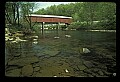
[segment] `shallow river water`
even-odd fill
[[[46,31],[45,30],[43,38],[40,32],[29,36],[20,37],[20,39],[28,40],[24,42],[12,43],[11,41],[7,41],[5,45],[5,75],[11,77],[106,77],[115,76],[116,72],[116,32],[97,32],[77,31],[59,31],[58,33],[54,31]],[[86,49],[90,52],[84,52],[83,48],[84,49]],[[31,36],[38,36],[38,38],[31,37]],[[65,37],[65,35],[70,35],[70,37]],[[59,38],[54,38],[55,36],[59,36]]]

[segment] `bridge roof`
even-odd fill
[[[29,14],[31,15],[27,15],[25,16],[29,16],[42,17],[46,17],[51,18],[49,17],[54,18],[65,18],[72,19],[72,17],[62,16],[50,15],[41,15],[33,14]]]

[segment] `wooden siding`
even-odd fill
[[[70,24],[72,21],[72,19],[66,18],[59,18],[47,17],[39,17],[31,16],[31,21],[34,22],[51,22],[56,23],[57,22],[66,23]]]

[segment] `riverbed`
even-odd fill
[[[43,36],[39,33],[35,33],[31,35],[22,37],[19,38],[26,40],[25,42],[12,43],[11,41],[6,41],[5,48],[5,75],[9,77],[106,77],[115,76],[116,74],[116,32],[109,32],[83,31],[57,31],[59,32],[53,31],[45,31]],[[82,49],[86,49],[90,51],[86,53]],[[32,36],[38,36],[38,38],[29,38]],[[58,38],[53,38],[57,36]],[[68,36],[69,34],[69,37],[65,37]]]

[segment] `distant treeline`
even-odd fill
[[[21,30],[22,27],[22,29],[25,30],[23,29],[29,30],[33,30],[34,28],[38,28],[39,30],[39,27],[36,27],[34,23],[31,22],[30,18],[28,19],[27,20],[26,15],[30,14],[34,14],[53,15],[58,15],[71,16],[73,18],[73,22],[68,26],[70,29],[75,29],[79,30],[84,29],[116,29],[116,4],[112,2],[78,2],[66,4],[55,5],[48,7],[45,10],[44,8],[37,10],[39,11],[33,12],[37,7],[37,4],[34,2],[6,2],[5,7],[5,21],[6,27],[11,28],[13,28]],[[52,26],[48,27],[51,28],[51,27]],[[11,24],[12,26],[9,25]],[[21,27],[21,28],[20,28],[17,27]]]
[[[44,8],[37,10],[39,11],[34,12],[34,14],[37,14],[58,15],[71,16],[73,18],[73,22],[70,27],[72,28],[81,29],[116,29],[116,4],[112,2],[75,2],[77,3],[73,3],[65,4],[55,5],[48,7],[45,9]],[[94,23],[94,21],[99,21],[96,23]],[[82,23],[83,22],[85,23]]]

